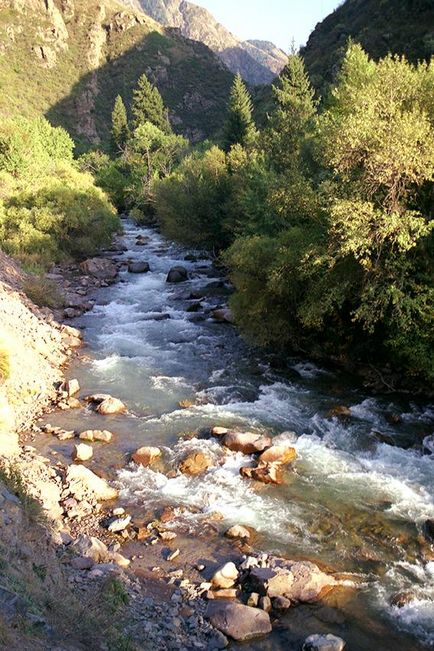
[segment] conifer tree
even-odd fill
[[[299,55],[294,53],[289,56],[287,64],[281,74],[278,81],[273,87],[273,91],[276,108],[269,119],[269,124],[265,134],[266,147],[273,165],[278,171],[283,171],[294,166],[299,166],[304,141],[313,121],[316,111],[316,103],[313,90],[302,59]]]
[[[225,129],[224,140],[224,147],[227,152],[232,146],[238,144],[245,146],[250,145],[254,140],[257,132],[254,121],[252,116],[253,108],[252,100],[240,74],[237,74],[233,83],[230,95],[227,120]]]
[[[132,111],[134,119],[134,129],[147,122],[151,123],[165,133],[170,133],[171,129],[168,117],[168,113],[158,89],[150,82],[144,73],[139,79],[137,87],[133,94],[133,98]]]
[[[118,95],[115,102],[112,114],[112,127],[111,131],[112,141],[112,150],[117,153],[124,151],[129,135],[129,131],[127,114],[125,106],[121,96]]]

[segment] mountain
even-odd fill
[[[349,38],[361,43],[367,52],[377,60],[390,52],[405,55],[413,62],[431,57],[434,52],[434,0],[360,0],[347,0],[315,28],[302,52],[313,83],[320,93],[325,93],[328,84],[336,77]]]
[[[278,75],[286,63],[287,55],[273,44],[266,41],[254,40],[242,41],[236,37],[215,19],[209,11],[195,4],[181,0],[122,0],[125,4],[136,8],[141,7],[145,13],[163,25],[177,28],[185,37],[204,43],[216,53],[233,73],[240,72],[246,81],[253,85],[268,84]]]
[[[110,116],[116,95],[121,93],[128,107],[139,76],[144,72],[157,84],[169,109],[174,129],[195,141],[214,135],[221,127],[233,76],[211,50],[201,43],[185,39],[176,31],[164,28],[142,12],[124,6],[113,0],[0,0],[0,118],[15,115],[34,116],[44,114],[53,124],[65,126],[77,142],[80,151],[92,145],[105,146],[109,141]]]

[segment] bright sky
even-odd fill
[[[342,0],[193,0],[194,3],[208,8],[218,20],[235,34],[243,39],[255,39],[270,40],[288,52],[293,38],[297,47],[305,44],[315,25],[323,19],[339,5],[342,4]]]

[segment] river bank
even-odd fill
[[[220,322],[229,289],[209,261],[166,242],[153,231],[141,230],[126,222],[126,251],[105,252],[121,276],[99,280],[88,273],[89,267],[50,277],[70,292],[69,314],[84,333],[85,347],[67,369],[70,379],[78,377],[81,387],[77,409],[65,409],[65,395],[59,395],[62,408],[50,414],[22,439],[30,456],[42,455],[59,476],[72,464],[77,435],[84,431],[113,431],[112,443],[91,443],[94,457],[85,464],[121,491],[117,503],[95,512],[96,505],[71,494],[69,481],[61,480],[62,519],[74,536],[96,535],[109,545],[107,553],[121,554],[130,570],[150,588],[156,614],[153,618],[139,599],[140,608],[153,624],[147,634],[155,635],[154,648],[168,643],[159,627],[158,609],[168,613],[169,626],[188,632],[191,644],[209,644],[210,627],[203,618],[210,590],[209,581],[220,565],[235,560],[239,570],[246,556],[258,557],[253,548],[288,558],[315,561],[329,574],[358,586],[343,584],[313,605],[300,605],[278,615],[272,634],[246,648],[281,650],[291,644],[300,649],[307,633],[333,633],[346,639],[351,649],[430,649],[430,548],[423,538],[423,523],[432,516],[432,460],[422,452],[432,424],[428,406],[364,396],[354,379],[339,377],[298,359],[277,373],[264,355],[243,345],[232,325]],[[284,432],[295,431],[282,440],[296,450],[297,458],[280,485],[257,484],[240,476],[240,468],[253,465],[251,455],[225,452],[219,441],[206,433],[213,425],[281,437]],[[128,414],[100,416],[82,398],[96,392],[111,393],[128,406]],[[188,455],[198,452],[211,458],[213,464],[200,475],[192,478],[178,471],[180,462]],[[158,446],[163,456],[157,466],[145,468],[130,462],[132,453],[144,445]],[[103,523],[110,519],[115,505],[132,518],[124,534],[110,535]],[[232,524],[246,525],[253,536],[249,542],[227,540],[223,535]],[[185,266],[188,277],[178,284],[165,283],[171,266]],[[148,262],[150,273],[128,273],[129,263]],[[131,618],[130,634],[137,640],[144,620]],[[93,568],[77,570],[78,584],[87,584]],[[390,600],[399,593],[407,592],[405,607],[391,606]],[[170,644],[181,644],[173,630]],[[243,589],[243,601],[250,594]]]

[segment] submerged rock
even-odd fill
[[[112,415],[125,413],[128,410],[122,401],[107,394],[94,394],[87,397],[86,400],[97,405],[96,410],[99,414],[104,415]]]
[[[188,274],[187,269],[181,266],[174,266],[169,272],[166,281],[168,283],[179,283],[184,282],[188,280]]]
[[[179,468],[182,474],[192,476],[196,476],[200,475],[204,473],[213,466],[213,460],[208,456],[202,452],[194,452],[190,454],[180,463]]]
[[[232,451],[236,452],[240,452],[247,455],[262,452],[272,445],[272,440],[270,437],[252,433],[230,432],[223,437],[223,445]]]
[[[274,484],[279,485],[283,483],[283,480],[281,474],[282,464],[274,463],[261,463],[257,466],[253,467],[242,467],[240,470],[240,474],[244,477],[266,484]]]
[[[338,637],[331,634],[325,635],[316,634],[308,637],[305,641],[303,647],[303,651],[343,651],[346,645],[345,641]]]
[[[296,450],[292,447],[281,445],[273,445],[262,453],[259,458],[259,462],[270,463],[278,463],[284,465],[293,462],[297,458],[297,454]]]
[[[206,617],[215,628],[237,641],[246,641],[267,635],[272,629],[269,615],[265,611],[236,603],[216,601],[210,601],[205,614]]]

